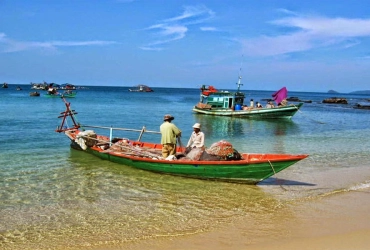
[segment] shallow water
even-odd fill
[[[95,87],[79,90],[76,98],[68,99],[76,111],[79,122],[85,125],[109,126],[139,129],[144,125],[149,130],[158,131],[164,114],[172,114],[175,118],[174,122],[182,131],[184,145],[190,135],[194,123],[199,121],[206,136],[206,146],[222,139],[230,141],[239,152],[309,154],[308,158],[255,186],[190,179],[147,172],[101,160],[87,154],[70,149],[67,137],[54,131],[61,121],[57,117],[66,108],[60,98],[30,97],[26,86],[20,91],[0,88],[0,141],[0,249],[86,249],[98,247],[121,246],[131,242],[207,232],[242,219],[251,224],[251,231],[245,235],[258,236],[254,229],[258,227],[261,236],[267,232],[278,237],[286,231],[273,230],[282,221],[293,218],[292,204],[306,202],[335,194],[367,189],[370,185],[369,126],[370,111],[351,108],[355,103],[369,98],[369,96],[340,94],[351,103],[347,105],[337,105],[321,104],[322,100],[333,94],[294,92],[288,94],[304,100],[311,99],[314,103],[306,103],[291,121],[263,121],[233,118],[204,116],[192,113],[191,108],[199,99],[197,89],[171,89],[159,88],[151,93],[138,93],[128,92],[128,88],[112,87]],[[248,97],[258,100],[271,97],[272,91],[248,91]],[[115,136],[137,139],[138,134],[133,132],[115,132]],[[160,138],[158,134],[145,134],[142,140],[158,142]],[[98,133],[110,134],[96,129]]]

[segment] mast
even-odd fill
[[[242,65],[243,60],[242,59],[239,71],[238,82],[236,83],[237,85],[237,92],[241,91],[240,90],[240,86],[244,84],[241,83],[242,75],[241,77]],[[242,56],[243,58],[243,55]]]

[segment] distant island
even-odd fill
[[[365,94],[370,95],[370,90],[359,90],[361,91],[357,91],[349,92],[349,94]],[[326,93],[330,93],[333,94],[340,93],[334,90],[330,90]]]
[[[340,93],[334,90],[330,90],[326,93]]]

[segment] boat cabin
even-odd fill
[[[244,103],[245,94],[241,92],[231,93],[233,92],[225,91],[217,91],[219,92],[214,92],[208,93],[208,95],[201,94],[200,103],[206,105],[210,108],[227,109],[231,109],[240,110],[242,107]]]

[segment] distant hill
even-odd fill
[[[366,94],[370,95],[370,90],[359,90],[361,91],[355,91],[349,93],[351,94]]]
[[[349,94],[363,94],[370,95],[370,90],[361,90],[357,91],[349,92]],[[335,94],[340,93],[334,90],[329,90],[327,93]]]
[[[329,90],[328,93],[340,93],[334,90]]]

